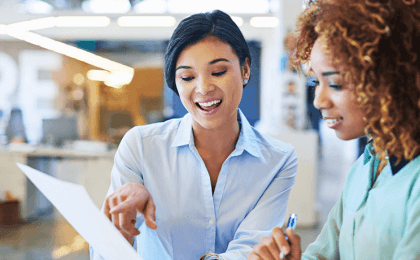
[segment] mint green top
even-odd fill
[[[350,171],[340,198],[329,214],[328,219],[316,241],[308,246],[301,259],[335,259],[338,255],[341,260],[364,259],[374,260],[397,259],[420,259],[420,155],[402,168],[397,174],[393,175],[389,164],[383,169],[373,186],[373,178],[380,161],[372,154],[373,148],[370,142],[366,147],[364,153],[356,162]]]

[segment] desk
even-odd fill
[[[90,152],[66,149],[48,148],[39,148],[32,151],[9,151],[5,149],[0,150],[0,194],[9,189],[15,197],[20,201],[20,216],[25,219],[32,215],[37,214],[37,211],[41,211],[47,209],[51,205],[37,190],[31,182],[27,181],[26,177],[15,164],[18,162],[36,168],[49,174],[59,179],[83,185],[90,195],[94,203],[100,208],[105,198],[110,182],[110,175],[113,164],[113,158],[116,151],[104,152]]]

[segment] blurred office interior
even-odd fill
[[[189,14],[220,9],[231,15],[247,39],[253,59],[250,82],[245,89],[240,107],[252,125],[262,132],[294,145],[299,158],[299,167],[295,185],[290,194],[287,216],[293,212],[299,215],[298,232],[302,237],[302,249],[315,239],[330,210],[340,195],[348,171],[364,147],[365,139],[346,142],[339,140],[320,118],[320,113],[312,106],[313,92],[310,79],[296,73],[288,61],[294,47],[293,31],[296,18],[303,9],[305,2],[288,0],[72,0],[2,0],[0,4],[0,259],[88,259],[88,247],[86,242],[16,166],[17,162],[28,165],[54,177],[83,185],[99,209],[108,189],[114,153],[123,135],[133,126],[149,124],[183,116],[186,112],[177,96],[164,84],[164,54],[169,39],[177,24]]]

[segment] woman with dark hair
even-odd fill
[[[333,128],[340,139],[347,140],[368,136],[370,140],[363,153],[351,169],[339,200],[330,212],[327,221],[315,242],[309,245],[301,257],[300,238],[290,229],[286,230],[290,245],[286,240],[281,228],[273,228],[271,236],[264,238],[247,259],[279,259],[280,251],[290,259],[420,259],[420,156],[420,28],[420,2],[416,0],[318,0],[310,2],[310,7],[301,14],[298,25],[299,34],[296,61],[298,66],[309,61],[311,74],[316,78],[314,106],[320,109],[328,127]]]
[[[168,45],[165,62],[166,81],[169,87],[178,94],[188,113],[181,119],[173,119],[160,123],[135,127],[125,135],[117,151],[111,176],[111,185],[103,207],[104,212],[141,256],[148,260],[180,259],[245,259],[255,245],[276,226],[281,225],[284,221],[289,193],[294,183],[297,169],[297,158],[292,146],[261,134],[252,127],[238,108],[243,90],[250,78],[251,57],[245,39],[237,26],[228,15],[220,11],[214,11],[210,13],[195,14],[183,20],[175,30]],[[92,249],[91,258],[101,259]]]

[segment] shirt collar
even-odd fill
[[[373,155],[373,149],[374,149],[372,145],[372,140],[370,140],[366,145],[364,151],[364,159],[363,163],[364,165],[368,163],[372,157]]]
[[[261,154],[257,140],[253,127],[251,126],[246,118],[240,109],[238,107],[238,120],[242,127],[241,126],[241,130],[237,143],[235,151],[236,150],[242,151],[245,150],[252,155],[256,157],[260,157],[262,155]]]
[[[391,169],[392,175],[393,175],[397,174],[400,170],[410,162],[404,158],[402,158],[402,159],[398,165],[396,165],[397,157],[393,156],[389,159],[389,164]],[[374,148],[372,144],[372,140],[370,141],[369,141],[365,148],[364,153],[364,162],[362,163],[366,164],[374,155],[373,150],[374,152]],[[419,155],[416,155],[413,159],[417,157]]]
[[[238,107],[238,114],[237,119],[241,126],[240,134],[236,146],[235,151],[238,151],[239,155],[244,150],[256,157],[260,157],[261,155],[256,136],[252,127],[240,109]],[[192,119],[191,114],[187,113],[181,120],[175,137],[172,143],[171,147],[175,147],[187,145],[194,145],[194,141],[192,127]]]
[[[193,138],[192,123],[192,119],[191,114],[187,113],[181,120],[181,121],[177,130],[177,132],[173,141],[171,147],[175,147],[193,144]]]

